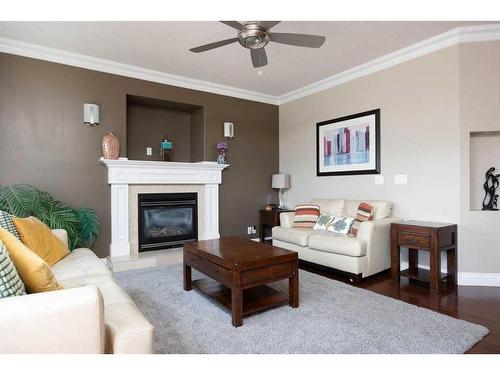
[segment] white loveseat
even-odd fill
[[[272,229],[273,245],[298,252],[299,259],[345,272],[350,277],[351,281],[357,282],[363,277],[369,276],[390,268],[390,227],[392,222],[399,221],[391,216],[392,212],[392,203],[385,201],[364,201],[337,199],[315,199],[311,203],[320,206],[320,212],[339,217],[355,217],[359,203],[366,202],[374,207],[373,220],[361,223],[358,232],[357,236],[348,236],[335,234],[322,230],[317,230],[297,228],[293,228],[294,212],[280,213],[280,219],[281,225]]]
[[[118,353],[122,354],[135,353],[153,353],[153,327],[146,319],[128,295],[114,280],[112,274],[103,262],[90,249],[76,249],[52,267],[56,279],[64,286],[64,290],[0,299],[0,353]],[[67,232],[59,229],[53,231],[60,239],[67,243]]]

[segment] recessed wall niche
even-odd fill
[[[171,154],[171,161],[180,162],[195,162],[204,160],[204,124],[203,107],[186,103],[173,102],[159,99],[127,95],[127,157],[132,160],[150,160],[157,161],[161,160],[160,151],[160,143],[165,135],[174,142]],[[152,147],[152,155],[147,155],[147,147]]]
[[[500,173],[500,131],[483,131],[479,132],[470,132],[470,210],[474,211],[478,210],[482,210],[482,203],[485,196],[485,191],[483,187],[486,171],[491,167],[497,168],[496,173]],[[500,194],[500,189],[496,192]]]

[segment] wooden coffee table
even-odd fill
[[[189,291],[193,286],[232,312],[232,325],[236,327],[243,325],[243,316],[288,303],[292,307],[297,308],[299,303],[298,253],[238,237],[229,237],[220,239],[192,242],[184,244],[183,250],[184,274],[184,290]],[[289,279],[288,295],[266,285],[266,284],[285,279]],[[191,267],[210,277],[192,281],[191,274]]]

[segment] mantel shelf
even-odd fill
[[[163,168],[167,169],[172,168],[172,169],[185,168],[195,169],[222,170],[229,166],[229,164],[219,164],[216,162],[211,161],[191,162],[168,162],[158,161],[136,160],[129,160],[128,158],[110,159],[104,159],[102,156],[99,160],[99,162],[107,167],[120,167],[127,168],[125,167],[144,168]]]
[[[130,160],[123,158],[112,160],[100,158],[100,163],[104,165],[108,171],[108,184],[220,184],[222,181],[222,170],[228,167],[228,164],[222,164],[207,161],[191,163],[183,162],[173,162]]]

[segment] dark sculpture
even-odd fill
[[[500,174],[494,175],[495,167],[490,167],[486,173],[486,180],[483,186],[486,192],[485,197],[483,200],[483,210],[498,210],[497,205],[498,198],[498,194],[496,194],[496,190],[500,184],[499,180]]]

